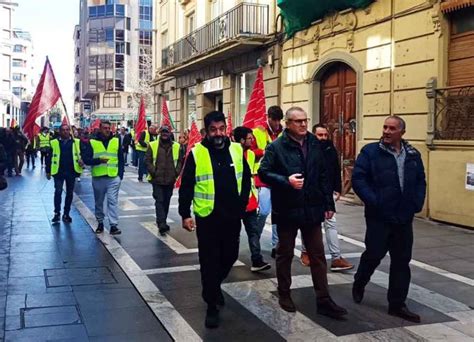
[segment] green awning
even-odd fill
[[[288,38],[293,37],[295,33],[310,26],[312,22],[323,18],[329,13],[350,8],[365,8],[376,0],[278,0],[277,4],[281,11],[284,22],[285,32]]]

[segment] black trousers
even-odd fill
[[[46,164],[46,161],[49,156],[50,152],[50,150],[48,149],[44,149],[40,150],[40,161],[42,166]]]
[[[227,276],[238,257],[239,249],[241,222],[240,218],[217,217],[212,214],[205,218],[196,217],[197,234],[202,287],[202,296],[205,302],[211,307],[216,306],[217,299],[221,291],[221,284]]]
[[[389,279],[389,287],[387,297],[390,307],[397,308],[404,305],[408,293],[411,276],[409,264],[411,260],[412,255],[413,235],[412,222],[405,224],[401,224],[385,223],[381,220],[370,218],[366,218],[366,222],[367,228],[365,238],[366,249],[363,253],[361,257],[359,266],[354,278],[356,286],[364,286],[371,280],[369,279],[388,251],[391,259]]]
[[[155,201],[156,221],[159,229],[166,228],[166,222],[169,210],[170,202],[173,192],[174,184],[168,185],[161,185],[153,184],[153,197]]]
[[[62,193],[63,189],[63,184],[66,183],[66,195],[64,207],[64,214],[69,215],[70,210],[73,197],[74,188],[76,176],[74,175],[70,175],[66,176],[60,175],[55,175],[54,178],[55,193],[54,194],[54,207],[55,207],[54,211],[56,214],[60,214],[61,210]]]
[[[26,154],[26,160],[28,168],[30,164],[31,163],[33,167],[35,167],[36,151],[27,151]]]

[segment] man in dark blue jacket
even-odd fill
[[[383,135],[380,141],[366,145],[361,151],[355,163],[352,180],[353,189],[365,204],[365,213],[367,229],[365,238],[366,250],[362,255],[358,269],[356,273],[352,292],[354,301],[358,303],[362,302],[365,287],[374,271],[388,251],[391,259],[388,294],[389,314],[417,323],[421,321],[420,316],[410,311],[405,304],[408,292],[411,275],[409,265],[412,253],[413,237],[412,223],[414,214],[421,211],[424,203],[426,188],[425,173],[420,153],[406,141],[402,139],[406,126],[404,120],[397,116],[390,116],[385,120],[383,128]]]

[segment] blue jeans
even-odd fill
[[[258,263],[263,261],[263,258],[261,252],[260,242],[260,238],[262,233],[263,227],[258,225],[258,216],[256,210],[250,212],[246,212],[243,219],[244,226],[248,237],[248,241],[251,254],[251,260],[253,264]]]
[[[138,150],[136,151],[138,158],[138,179],[143,179],[143,176],[148,174],[146,169],[144,157],[145,157],[145,152],[143,151],[138,151]]]
[[[271,192],[270,188],[260,187],[258,188],[259,208],[259,212],[257,220],[257,225],[260,231],[263,231],[267,217],[271,212]],[[272,247],[275,248],[278,243],[278,236],[276,226],[275,224],[272,224]]]

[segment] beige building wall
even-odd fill
[[[327,66],[336,61],[341,61],[352,67],[357,74],[356,118],[357,122],[357,151],[365,144],[378,140],[381,135],[384,118],[395,113],[406,119],[407,129],[405,137],[421,152],[427,175],[428,195],[422,215],[443,221],[474,227],[474,191],[465,190],[466,162],[474,163],[474,144],[455,142],[447,149],[441,146],[434,150],[426,144],[428,125],[429,102],[426,95],[426,86],[429,79],[436,76],[439,88],[446,84],[447,46],[449,35],[447,21],[440,12],[438,1],[412,0],[378,0],[366,9],[354,11],[350,10],[326,17],[306,30],[300,32],[283,44],[282,61],[281,97],[283,110],[295,105],[303,107],[312,117],[314,123],[319,122],[320,100],[320,85],[318,81]]]

